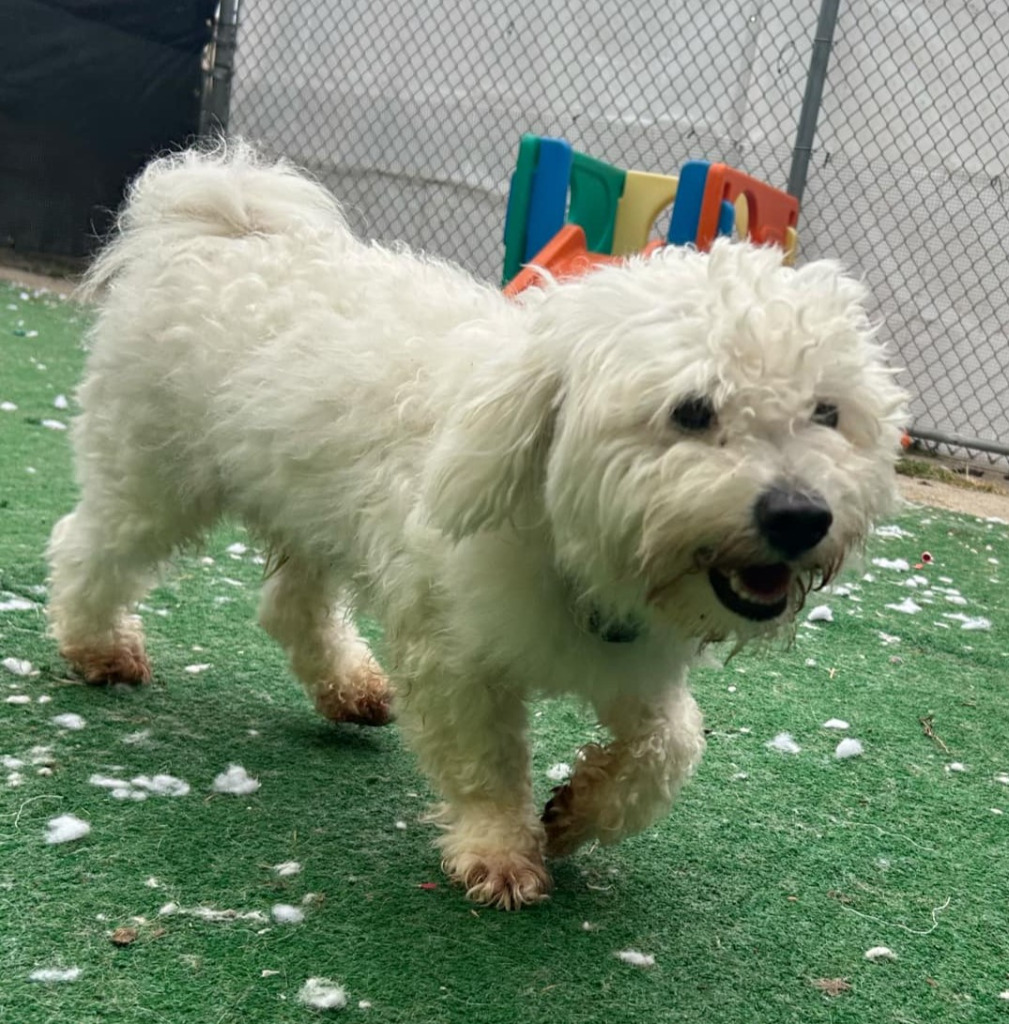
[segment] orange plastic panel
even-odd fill
[[[699,219],[696,243],[699,250],[707,252],[717,234],[718,222],[723,200],[734,204],[740,196],[745,197],[748,209],[748,235],[756,244],[774,244],[786,250],[791,237],[787,232],[797,226],[799,207],[797,199],[725,164],[712,164],[709,170]]]
[[[585,233],[579,225],[570,223],[565,225],[543,249],[509,283],[503,290],[505,297],[514,297],[529,287],[542,284],[542,276],[533,267],[545,269],[558,279],[578,276],[602,267],[626,262],[629,256],[614,256],[596,253],[587,249]],[[641,250],[640,255],[648,256],[664,245],[662,240],[651,241]]]
[[[577,224],[569,223],[564,226],[530,263],[548,271],[557,278],[577,276],[603,265],[622,262],[619,258],[591,252],[587,249],[585,232]],[[504,290],[506,296],[513,297],[531,285],[539,284],[541,277],[531,265],[527,265],[511,280]]]

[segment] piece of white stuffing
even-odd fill
[[[71,814],[65,814],[52,819],[47,822],[45,838],[46,843],[53,845],[75,841],[84,837],[91,831],[91,824]]]
[[[303,922],[305,918],[304,912],[299,908],[289,904],[276,904],[271,909],[271,913],[275,921],[280,924],[298,924]]]
[[[946,771],[950,772],[961,773],[966,772],[966,766],[960,762],[951,762],[945,766]]]
[[[121,742],[127,745],[139,745],[144,743],[150,738],[150,729],[145,729],[124,736]]]
[[[995,782],[1004,785],[1009,785],[1009,773],[997,773],[994,778]]]
[[[7,697],[5,701],[7,704],[16,705],[27,705],[32,703],[32,699],[30,695],[24,694],[14,694]]]
[[[250,794],[258,790],[261,785],[259,781],[249,775],[244,767],[232,763],[226,771],[217,775],[213,782],[212,788],[214,792],[241,796]]]
[[[299,1002],[314,1009],[324,1010],[333,1009],[343,1009],[348,1003],[347,993],[343,986],[336,982],[322,977],[314,977],[308,979],[301,988],[297,997]]]
[[[862,743],[857,739],[848,737],[839,742],[835,750],[835,757],[839,759],[846,759],[862,755],[864,751]]]
[[[829,622],[833,622],[833,613],[831,608],[827,605],[819,605],[810,610],[807,616],[807,621],[812,622],[822,621]]]
[[[961,622],[961,630],[991,630],[991,621],[984,617],[971,617],[961,613],[945,613],[942,617]]]
[[[615,952],[614,955],[623,962],[635,966],[645,968],[654,966],[655,962],[654,956],[630,949]]]
[[[40,968],[31,972],[28,979],[32,982],[50,984],[75,982],[82,972],[77,966],[68,968]]]
[[[888,604],[884,607],[888,609],[905,614],[916,614],[922,610],[922,606],[918,604],[912,599],[908,597],[901,602],[896,604]]]
[[[21,611],[25,611],[34,610],[36,606],[34,602],[13,594],[5,593],[0,601],[0,612]]]
[[[76,731],[85,728],[86,724],[86,720],[80,715],[72,712],[67,712],[53,717],[50,722],[60,728],[72,731]]]
[[[193,664],[184,667],[183,671],[189,674],[199,674],[211,668],[211,665],[207,663],[202,663],[200,664]]]
[[[190,785],[183,780],[167,774],[157,774],[151,777],[141,775],[130,780],[130,784],[135,788],[157,795],[173,797],[187,796],[190,791]]]
[[[280,877],[289,877],[297,874],[302,871],[302,866],[299,862],[293,861],[286,861],[273,866],[273,871]]]
[[[897,558],[899,559],[874,558],[871,563],[880,568],[899,571],[907,571],[911,568],[908,560]]]
[[[28,660],[10,657],[3,659],[2,664],[3,668],[15,675],[22,677],[26,677],[30,675],[33,669],[32,663]]]
[[[797,744],[789,733],[782,731],[764,745],[770,749],[773,749],[783,753],[792,754],[796,754],[801,751],[801,747]]]
[[[123,780],[109,776],[96,773],[90,776],[88,780],[89,784],[100,788],[115,789],[128,787],[128,783]]]
[[[884,946],[877,946],[871,948],[865,952],[864,958],[871,961],[876,962],[883,960],[896,960],[897,956],[895,952],[889,948]]]
[[[69,408],[69,403],[65,395],[59,393],[53,400],[53,407],[60,410],[65,410]]]
[[[881,525],[874,528],[874,534],[881,537],[896,538],[908,537],[913,536],[898,525]]]
[[[571,765],[565,763],[557,763],[548,768],[546,775],[550,781],[560,783],[566,782],[570,777],[572,773]]]
[[[111,797],[118,800],[126,800],[141,801],[146,800],[148,796],[146,791],[135,789],[125,784],[121,787],[112,789],[110,792]]]
[[[24,767],[24,762],[22,759],[8,755],[4,755],[0,759],[0,763],[5,768],[13,770]]]
[[[822,724],[821,728],[835,730],[846,730],[850,727],[848,722],[837,718],[831,718]]]
[[[63,431],[67,430],[67,425],[59,420],[51,419],[42,419],[40,425],[46,428],[57,431]]]

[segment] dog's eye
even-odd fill
[[[839,421],[839,411],[837,406],[828,402],[819,402],[816,406],[813,414],[812,421],[817,424],[830,428],[837,428]]]
[[[684,400],[674,407],[671,413],[671,420],[673,424],[684,431],[697,432],[708,430],[713,424],[715,420],[715,411],[710,398],[699,396],[693,396]]]

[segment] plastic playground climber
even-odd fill
[[[576,151],[564,139],[523,135],[510,188],[504,235],[505,251],[503,283],[507,295],[514,296],[541,279],[536,266],[558,277],[574,276],[640,252],[649,253],[659,246],[691,244],[705,252],[717,236],[736,233],[757,243],[779,245],[786,263],[794,261],[797,245],[798,200],[728,165],[690,160],[676,177],[619,168]],[[670,226],[665,239],[650,239],[657,218],[672,203]]]

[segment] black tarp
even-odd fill
[[[0,251],[75,257],[88,254],[108,229],[126,183],[153,154],[189,141],[198,129],[202,50],[210,39],[215,0],[0,0]]]

